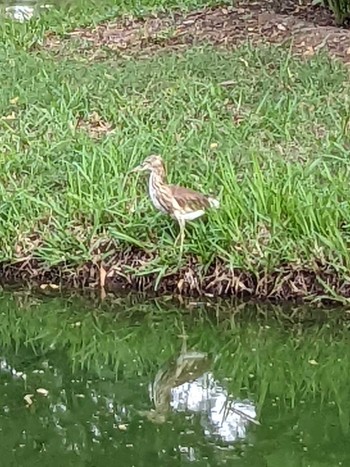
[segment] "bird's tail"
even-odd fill
[[[208,196],[210,197],[207,198],[210,205],[210,207],[217,209],[220,207],[220,202],[216,199],[212,197]]]

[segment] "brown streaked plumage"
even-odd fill
[[[208,208],[219,208],[219,201],[214,198],[181,186],[167,184],[166,177],[166,171],[164,163],[161,157],[157,155],[150,155],[145,161],[131,171],[133,172],[140,171],[146,171],[150,172],[149,187],[149,194],[153,204],[157,209],[167,214],[176,219],[179,224],[180,229],[181,253],[183,246],[185,225],[186,221],[193,220],[203,215]]]

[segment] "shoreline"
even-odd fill
[[[316,271],[309,269],[285,265],[270,273],[247,273],[236,268],[230,269],[222,261],[216,260],[215,265],[205,266],[207,273],[203,272],[204,266],[192,260],[175,272],[165,272],[161,278],[153,274],[144,274],[145,261],[140,259],[145,254],[142,250],[132,256],[128,255],[128,264],[119,257],[111,259],[107,262],[88,262],[78,267],[71,267],[60,265],[50,268],[33,260],[12,265],[0,263],[0,281],[3,286],[9,285],[37,287],[50,290],[62,289],[67,290],[102,289],[107,292],[136,292],[149,294],[174,295],[186,298],[196,297],[219,298],[233,298],[251,301],[271,301],[277,304],[289,302],[348,305],[350,296],[350,283],[328,267],[320,268]]]

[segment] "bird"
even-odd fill
[[[134,168],[131,172],[149,172],[149,195],[155,208],[165,214],[169,215],[178,222],[180,232],[175,241],[175,246],[180,238],[180,251],[182,256],[185,231],[185,223],[203,216],[208,208],[218,209],[221,203],[214,197],[181,186],[168,184],[165,164],[161,156],[156,154],[152,154],[145,159],[141,164]]]

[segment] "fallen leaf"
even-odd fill
[[[311,56],[315,54],[315,52],[313,48],[313,47],[310,46],[306,48],[306,50],[303,55],[306,56]]]
[[[309,364],[314,365],[318,365],[318,362],[316,360],[312,359],[308,361]]]
[[[247,61],[245,59],[241,58],[239,58],[239,62],[240,60],[243,64],[244,62],[244,64],[247,68],[249,66]]]
[[[283,24],[279,23],[277,25],[277,29],[281,30],[282,31],[286,31],[286,28]]]
[[[126,431],[127,430],[127,426],[124,424],[119,424],[118,427],[118,429],[122,431]]]
[[[221,82],[218,84],[221,86],[232,86],[236,84],[236,82],[232,80],[229,80]]]
[[[10,101],[10,104],[14,105],[18,102],[19,98],[18,96],[16,97],[15,97],[11,99],[10,99],[9,103]]]
[[[16,115],[15,112],[12,112],[12,113],[6,116],[1,117],[2,120],[14,120],[16,119]]]
[[[25,402],[27,403],[27,407],[31,406],[33,404],[33,400],[32,399],[34,396],[34,394],[26,394],[24,397]]]
[[[85,131],[93,138],[99,138],[103,136],[111,133],[114,131],[111,123],[104,121],[98,113],[94,110],[86,119],[80,118],[77,123],[76,129],[80,129]]]
[[[49,392],[47,389],[43,388],[37,388],[36,391],[38,394],[44,395],[42,396],[47,396]]]
[[[71,323],[71,327],[80,327],[81,326],[81,322],[79,321],[78,321],[74,323]]]

